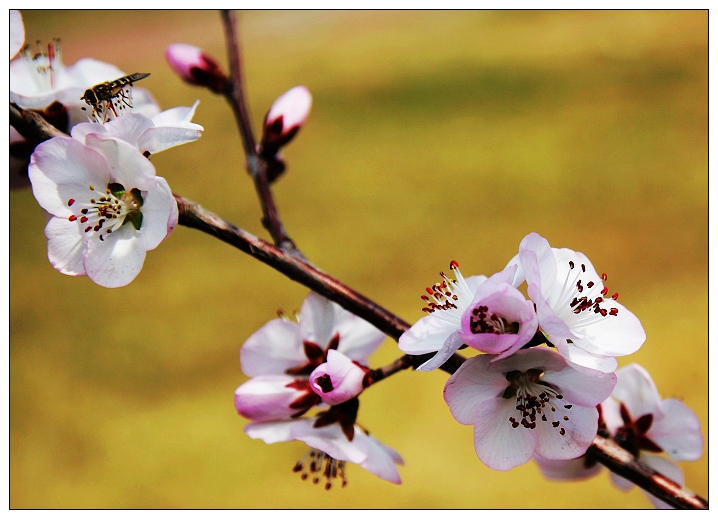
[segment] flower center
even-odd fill
[[[620,405],[620,414],[624,424],[616,432],[614,436],[615,441],[622,447],[637,457],[641,450],[657,453],[663,452],[662,448],[646,436],[653,422],[653,414],[646,414],[641,416],[634,420],[630,413],[622,402]]]
[[[550,422],[552,427],[557,430],[562,437],[566,431],[561,425],[561,421],[569,421],[569,411],[573,405],[561,402],[564,397],[551,385],[541,380],[544,371],[537,369],[530,369],[525,372],[513,371],[506,373],[506,378],[510,384],[504,392],[503,398],[516,398],[516,409],[519,413],[519,419],[510,416],[509,421],[514,429],[520,426],[529,429],[535,429],[538,416],[542,422]]]
[[[347,484],[347,480],[345,474],[345,461],[335,459],[322,451],[316,449],[312,449],[307,453],[293,467],[293,472],[300,472],[302,481],[308,479],[311,474],[312,483],[317,484],[323,479],[325,480],[324,488],[329,491],[332,487],[335,479],[339,478],[341,481],[341,487],[344,488]]]
[[[459,270],[459,266],[458,262],[452,260],[450,263],[450,268],[454,273],[456,280],[451,280],[444,272],[440,272],[442,281],[426,288],[427,295],[421,295],[426,305],[422,310],[427,313],[436,313],[437,317],[460,326],[462,315],[470,303],[473,298],[471,291]]]
[[[473,334],[483,334],[488,333],[497,335],[504,334],[518,334],[519,322],[514,322],[509,324],[506,319],[499,316],[495,313],[488,314],[490,308],[485,305],[481,305],[472,310],[470,321],[470,329]]]
[[[45,53],[40,41],[35,42],[38,48],[38,52],[33,54],[31,47],[28,43],[20,52],[24,62],[30,71],[30,75],[40,91],[53,90],[56,86],[56,74],[62,68],[62,64],[60,56],[60,39],[53,39],[47,46],[47,52]]]
[[[607,279],[607,274],[602,274],[600,280],[587,278],[585,265],[581,264],[577,269],[573,261],[568,261],[569,268],[562,288],[553,306],[558,316],[566,322],[570,322],[572,326],[588,326],[606,318],[618,316],[618,307],[607,307],[610,301],[618,299],[618,293],[614,293],[608,300],[604,299],[608,292],[608,288],[602,285]]]
[[[100,194],[93,185],[87,186],[91,193],[87,203],[70,198],[67,203],[68,207],[75,206],[74,210],[79,209],[79,214],[74,214],[68,217],[71,222],[77,221],[84,226],[84,233],[96,233],[100,240],[104,242],[104,237],[119,229],[123,224],[130,223],[137,231],[141,228],[143,217],[141,210],[143,199],[139,189],[133,188],[129,192],[119,183],[109,183],[104,194]]]

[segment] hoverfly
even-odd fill
[[[132,103],[131,88],[133,83],[149,76],[149,73],[135,73],[113,80],[98,84],[86,90],[84,94],[80,99],[85,101],[92,109],[92,115],[95,120],[103,123],[109,120],[110,110],[116,119],[118,116],[117,110],[126,107],[132,108]],[[118,103],[117,108],[114,103]]]

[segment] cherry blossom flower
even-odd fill
[[[312,388],[316,394],[320,396],[324,403],[331,405],[337,405],[357,396],[362,392],[365,386],[364,382],[368,369],[356,363],[340,352],[335,350],[328,350],[327,355],[327,361],[316,368],[310,376],[309,381]]]
[[[572,365],[605,372],[615,371],[617,364],[615,357],[629,354],[638,350],[646,338],[642,325],[636,316],[616,301],[618,294],[608,297],[608,289],[603,285],[607,275],[599,276],[591,263],[584,254],[568,249],[551,248],[547,240],[536,233],[531,233],[521,241],[519,254],[509,262],[509,266],[519,266],[513,283],[520,284],[525,279],[528,285],[528,294],[535,304],[540,329],[549,341]]]
[[[303,480],[311,477],[316,485],[324,477],[326,490],[331,488],[335,479],[341,479],[341,486],[346,486],[345,461],[357,464],[382,479],[398,484],[402,483],[395,464],[403,465],[403,460],[397,452],[385,445],[354,423],[359,400],[354,399],[309,418],[268,422],[250,423],[245,428],[245,434],[254,439],[261,439],[268,444],[296,440],[306,443],[311,449],[294,467],[294,472],[300,472]]]
[[[458,263],[452,260],[450,267],[457,279],[451,280],[442,272],[443,281],[427,289],[429,296],[422,296],[427,306],[423,308],[428,315],[422,318],[399,338],[399,348],[407,354],[416,355],[437,352],[435,356],[416,369],[429,371],[439,367],[464,344],[486,353],[499,354],[493,360],[499,360],[514,353],[531,340],[537,329],[537,321],[533,306],[511,283],[516,271],[516,266],[510,267],[488,278],[481,276],[463,277],[458,268]]]
[[[178,219],[178,208],[167,182],[156,174],[153,165],[133,146],[124,141],[89,132],[82,140],[69,137],[56,137],[37,146],[31,160],[29,174],[34,195],[41,207],[52,215],[44,230],[48,241],[48,257],[54,268],[64,274],[76,276],[86,275],[97,284],[110,288],[124,286],[133,280],[142,268],[147,250],[155,249],[174,229]]]
[[[243,372],[252,378],[235,391],[235,406],[239,414],[252,420],[259,421],[299,417],[313,406],[321,403],[322,399],[313,389],[309,378],[313,371],[327,360],[328,353],[332,351],[360,365],[365,365],[370,354],[374,352],[386,336],[370,324],[316,293],[310,293],[303,303],[296,323],[285,318],[273,319],[247,339],[240,351],[240,359]],[[337,386],[343,391],[326,396],[332,404],[339,396],[346,396],[345,387],[337,380]]]
[[[645,464],[683,486],[684,477],[681,469],[671,461],[694,461],[702,457],[703,439],[698,418],[686,405],[675,399],[661,400],[658,390],[648,372],[635,362],[616,371],[617,383],[611,396],[600,405],[602,426],[615,441]],[[584,456],[569,461],[551,461],[535,456],[535,460],[544,475],[549,479],[562,480],[574,480],[588,478],[600,472],[602,466]],[[632,488],[634,484],[614,473],[610,473],[613,483],[624,491]],[[649,493],[644,492],[655,508],[672,508],[668,504]],[[669,459],[659,454],[667,454]]]
[[[596,435],[598,427],[598,412],[595,407],[610,394],[616,382],[615,374],[598,373],[594,376],[572,368],[560,355],[546,348],[533,348],[519,351],[508,357],[492,362],[494,355],[480,355],[466,360],[448,380],[444,390],[444,397],[454,418],[460,423],[474,426],[475,450],[481,461],[491,468],[504,471],[525,463],[535,454],[548,459],[572,459],[584,454]]]
[[[173,71],[188,84],[207,87],[215,93],[223,93],[227,87],[228,79],[217,60],[194,45],[180,43],[167,46],[165,54],[166,58]]]

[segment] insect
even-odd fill
[[[135,73],[113,80],[98,84],[86,90],[84,94],[80,99],[85,101],[92,109],[92,115],[95,120],[99,122],[105,122],[109,119],[110,109],[116,119],[118,116],[117,110],[126,107],[132,108],[132,103],[131,88],[133,83],[149,76],[149,73]],[[117,108],[114,103],[118,103]]]

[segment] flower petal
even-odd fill
[[[661,406],[664,415],[663,419],[654,420],[652,425],[648,432],[648,437],[656,443],[675,461],[696,461],[702,457],[704,441],[700,426],[700,422],[694,412],[681,401],[674,399],[667,399],[662,401]]]
[[[293,409],[289,406],[303,394],[291,385],[296,379],[285,375],[266,375],[252,378],[236,389],[234,399],[235,407],[240,415],[253,421],[262,422],[289,419],[298,412],[298,409]]]
[[[19,52],[23,45],[25,40],[25,29],[21,14],[19,10],[10,10],[10,50],[10,60]]]
[[[97,134],[88,134],[85,140],[86,146],[98,151],[102,154],[110,170],[111,180],[124,186],[126,190],[137,188],[143,191],[149,191],[156,187],[156,176],[154,166],[132,145],[122,140],[101,136]]]
[[[459,330],[459,326],[448,322],[432,314],[420,319],[408,330],[401,335],[398,342],[399,349],[408,354],[413,355],[419,355],[427,353],[436,352],[442,349],[450,336]]]
[[[466,360],[452,376],[448,379],[444,389],[444,398],[449,406],[452,416],[460,423],[467,425],[476,423],[476,417],[478,406],[487,400],[492,400],[500,397],[509,384],[503,373],[488,372],[488,366],[492,355],[480,355]]]
[[[598,427],[598,410],[594,407],[586,407],[575,405],[570,409],[569,421],[561,420],[560,416],[555,417],[559,423],[559,427],[553,427],[551,418],[545,422],[537,419],[538,444],[536,448],[536,453],[544,458],[556,460],[567,460],[583,455],[591,444],[596,435]],[[563,435],[559,433],[560,427],[565,431]]]
[[[427,372],[435,369],[441,366],[462,346],[463,342],[457,332],[448,337],[440,350],[432,358],[425,362],[416,369],[419,371],[425,371]]]
[[[529,461],[537,445],[538,437],[535,430],[522,427],[513,428],[509,419],[515,412],[516,399],[495,398],[481,403],[477,411],[474,428],[475,450],[480,460],[492,469],[505,471]]]
[[[261,375],[282,374],[288,369],[302,365],[307,362],[299,332],[299,324],[283,319],[274,319],[266,324],[246,340],[240,351],[241,368],[245,375],[253,377]]]
[[[585,456],[580,457],[568,460],[550,460],[542,457],[535,453],[533,459],[539,467],[543,475],[549,480],[564,481],[574,481],[585,480],[598,474],[604,466]]]
[[[65,218],[59,218],[53,217],[48,222],[45,229],[45,235],[48,240],[48,258],[53,267],[61,273],[68,275],[79,276],[86,275],[85,268],[83,262],[85,247],[84,234],[76,222],[71,222]]]
[[[572,404],[590,407],[594,407],[608,398],[611,394],[616,384],[617,376],[613,373],[593,372],[593,375],[582,372],[572,368],[567,368],[560,371],[547,371],[543,377],[544,381],[551,384],[555,387],[560,388],[561,394]]]
[[[155,177],[156,186],[152,189],[143,193],[143,204],[141,210],[143,217],[140,233],[146,250],[151,250],[157,247],[169,234],[173,230],[177,223],[177,204],[165,179],[160,177]]]
[[[631,413],[634,419],[646,414],[653,414],[655,419],[662,418],[664,414],[661,405],[661,398],[657,388],[649,373],[641,366],[633,362],[617,371],[618,382],[613,392],[613,397],[624,403]]]
[[[127,285],[138,275],[143,265],[146,253],[141,237],[131,224],[125,224],[118,230],[109,235],[105,235],[104,241],[99,240],[98,234],[87,241],[87,251],[85,255],[84,264],[87,274],[95,283],[108,288],[114,288]]]

